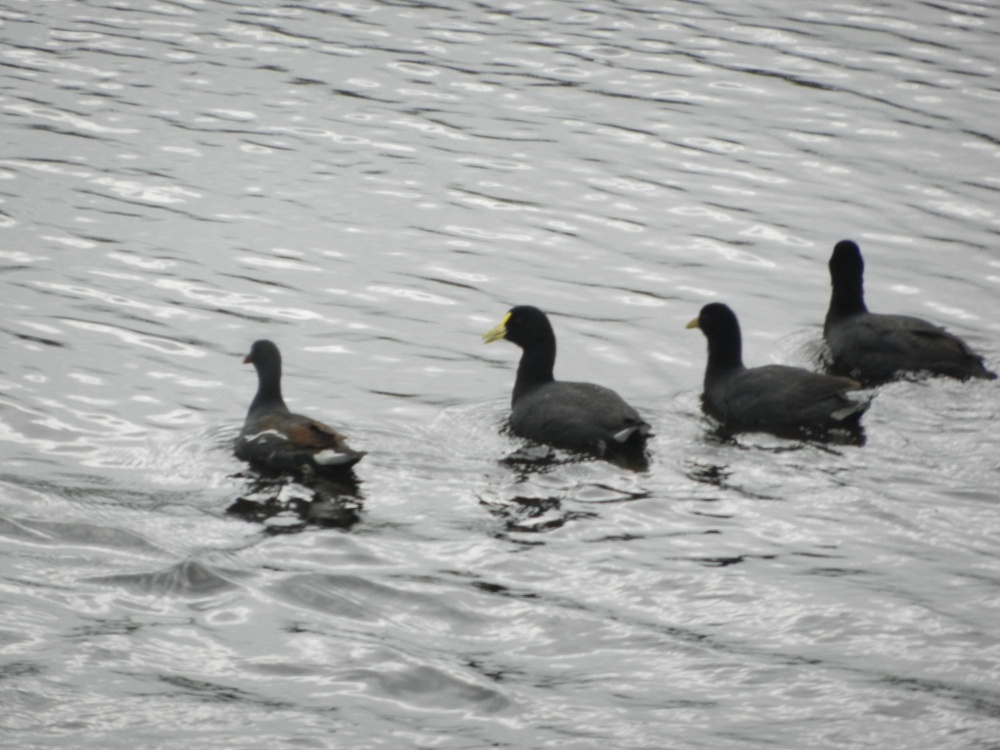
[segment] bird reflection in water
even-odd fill
[[[351,475],[340,478],[314,477],[306,481],[283,476],[265,476],[256,474],[239,475],[248,480],[247,491],[239,497],[227,508],[227,512],[250,522],[263,524],[268,533],[274,534],[299,532],[310,526],[349,530],[361,519],[363,499],[357,478]]]
[[[747,448],[752,447],[740,441],[740,436],[756,434],[768,435],[792,442],[770,445],[752,444],[755,450],[770,450],[776,453],[799,450],[808,447],[812,447],[835,452],[835,446],[851,446],[860,447],[866,445],[867,437],[864,426],[860,424],[851,424],[838,427],[795,427],[779,428],[771,427],[765,430],[748,428],[744,429],[735,428],[719,423],[714,417],[708,416],[712,424],[706,436],[710,441],[736,448]],[[711,414],[710,410],[706,409],[707,414]]]
[[[649,456],[644,445],[639,445],[633,450],[622,450],[610,455],[599,456],[587,451],[579,451],[557,448],[538,443],[528,443],[500,460],[502,464],[521,472],[521,480],[526,479],[529,475],[546,474],[561,466],[580,464],[601,460],[623,469],[639,473],[647,471],[649,467]],[[513,434],[508,427],[503,430],[509,434]]]
[[[503,524],[500,536],[510,533],[540,533],[559,529],[571,521],[600,518],[600,513],[590,509],[603,504],[627,502],[647,498],[650,494],[644,489],[627,489],[620,486],[613,472],[601,475],[609,481],[594,481],[588,465],[601,465],[609,460],[586,452],[570,451],[533,443],[520,448],[500,461],[511,470],[510,485],[493,493],[479,496],[480,505]],[[538,481],[544,475],[555,475],[549,479]],[[542,543],[528,542],[521,537],[521,543]],[[560,485],[554,489],[553,481]]]

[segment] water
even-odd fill
[[[0,364],[0,744],[13,747],[634,748],[1000,748],[998,385],[906,381],[881,388],[867,417],[865,446],[800,443],[756,434],[722,442],[698,409],[705,340],[683,327],[709,299],[729,302],[743,321],[747,362],[812,363],[829,292],[825,263],[836,240],[853,237],[866,253],[871,308],[926,316],[951,328],[1000,365],[996,110],[1000,12],[990,3],[884,4],[527,2],[439,3],[7,2],[2,2],[5,145],[0,163],[0,317],[5,356]],[[599,462],[539,459],[502,431],[518,350],[479,339],[516,302],[549,310],[561,342],[556,374],[615,386],[655,427],[650,471],[636,474]],[[283,347],[289,404],[343,428],[366,456],[357,493],[313,499],[306,487],[260,487],[230,450],[256,382],[241,356],[263,335]]]

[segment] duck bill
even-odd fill
[[[486,344],[505,338],[507,333],[506,324],[510,316],[509,312],[498,325],[483,334],[483,340]]]
[[[685,325],[686,329],[691,329],[700,328],[700,317],[696,317]]]

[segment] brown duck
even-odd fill
[[[275,473],[317,474],[334,475],[345,473],[366,454],[349,447],[344,436],[326,424],[290,411],[283,400],[281,390],[281,353],[272,341],[262,339],[254,342],[243,363],[253,364],[258,374],[258,389],[247,414],[244,425],[237,439],[235,453],[238,458],[247,461],[257,469]]]

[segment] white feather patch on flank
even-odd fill
[[[869,400],[857,402],[850,402],[850,404],[840,409],[831,412],[831,417],[838,421],[843,421],[857,412],[865,409],[870,404],[870,398]]]
[[[626,442],[638,428],[635,426],[629,426],[613,434],[613,438],[620,443]]]
[[[351,454],[340,453],[332,449],[326,449],[314,454],[313,459],[318,465],[335,465],[349,462],[352,458]]]
[[[274,436],[286,441],[288,440],[288,436],[278,430],[268,429],[245,437],[245,440],[249,442],[255,441],[266,436]]]

